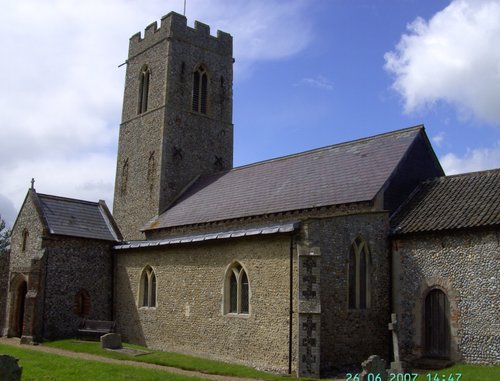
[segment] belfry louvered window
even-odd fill
[[[139,93],[138,114],[146,112],[148,108],[148,101],[149,93],[150,79],[151,73],[149,68],[146,64],[141,70],[140,77]]]
[[[371,262],[370,255],[367,243],[361,237],[357,237],[352,243],[349,254],[348,273],[348,282],[349,286],[348,297],[348,301],[349,309],[365,309],[370,307],[370,272]]]
[[[193,82],[192,105],[192,110],[203,114],[207,114],[208,90],[208,76],[207,71],[204,66],[199,66],[193,74]]]

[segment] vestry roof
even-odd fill
[[[371,201],[382,188],[396,168],[412,144],[424,130],[423,125],[322,148],[241,167],[235,168],[229,171],[199,178],[193,185],[189,187],[169,209],[146,225],[145,230],[201,223],[296,210],[300,210],[324,206],[366,201]]]
[[[391,218],[391,224],[395,234],[436,231],[450,229],[500,225],[500,169],[438,178],[424,182],[419,186],[408,200]]]
[[[115,229],[108,210],[104,202],[92,202],[37,193],[40,208],[49,230],[51,234],[114,241],[119,241],[119,235]]]

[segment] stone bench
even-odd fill
[[[78,337],[80,338],[85,337],[89,337],[98,338],[106,334],[114,332],[115,328],[115,321],[92,320],[84,319],[81,324],[78,330]]]

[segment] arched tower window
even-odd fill
[[[349,290],[348,293],[348,299],[349,309],[365,309],[370,307],[370,272],[371,260],[368,246],[364,239],[358,236],[352,243],[349,254],[348,277]]]
[[[156,276],[154,271],[152,267],[148,265],[143,270],[141,274],[140,284],[139,291],[139,307],[156,307]]]
[[[207,108],[208,86],[208,74],[206,68],[201,65],[193,72],[193,81],[192,104],[192,110],[203,114],[207,114]]]
[[[124,161],[121,172],[121,177],[120,192],[122,196],[126,195],[127,191],[128,173],[129,164],[128,163],[128,158]]]
[[[81,288],[75,296],[74,301],[74,314],[81,317],[87,316],[90,314],[91,306],[91,302],[90,295],[87,290]]]
[[[249,314],[249,280],[246,272],[238,262],[236,262],[227,270],[225,281],[224,309],[225,313],[236,314]]]
[[[141,70],[140,77],[139,94],[138,111],[138,115],[147,111],[148,107],[149,88],[151,72],[148,66],[146,64]]]

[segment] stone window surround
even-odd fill
[[[192,98],[191,111],[197,114],[202,115],[209,115],[209,93],[210,75],[206,65],[202,64],[198,64],[193,71],[192,80]],[[198,83],[196,83],[196,74],[198,74]],[[205,88],[203,91],[203,81],[205,84]]]
[[[142,310],[152,309],[156,309],[157,305],[157,281],[156,272],[152,265],[147,264],[141,271],[140,274],[138,291],[137,302],[138,308]],[[146,302],[144,299],[144,292],[145,282],[147,282],[148,288],[148,299]],[[152,292],[154,287],[154,293]]]
[[[21,251],[24,252],[26,251],[28,242],[29,234],[28,229],[26,228],[24,228],[22,232],[22,240]]]
[[[251,313],[251,293],[250,280],[248,275],[248,271],[244,265],[239,261],[234,260],[226,269],[224,280],[223,307],[222,305],[223,315],[230,317],[241,318],[246,318],[250,317]],[[241,269],[238,271],[239,275],[237,279],[238,284],[237,289],[237,312],[230,312],[231,295],[230,284],[231,277],[234,273],[234,269],[239,266]],[[241,313],[241,279],[244,273],[247,277],[248,285],[248,312]]]
[[[149,92],[151,75],[151,71],[148,65],[146,63],[141,69],[139,77],[138,103],[138,115],[142,114],[148,110]]]
[[[83,317],[89,315],[91,310],[91,298],[89,293],[86,289],[82,288],[75,294],[74,301],[74,314],[78,316]]]
[[[368,241],[359,233],[352,241],[347,256],[347,292],[347,308],[349,313],[367,311],[371,306],[371,276],[372,266],[371,253],[368,245]],[[366,291],[365,295],[366,299],[364,308],[359,308],[360,300],[360,257],[359,255],[362,251],[365,255],[366,261],[366,268],[365,272],[366,276]],[[356,264],[355,265],[355,308],[350,308],[350,257],[352,252],[354,252]],[[358,245],[356,242],[358,241],[362,243]]]

